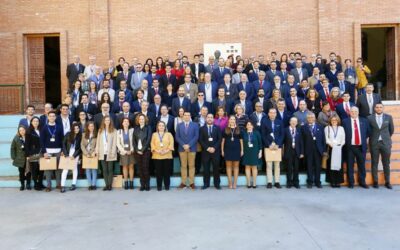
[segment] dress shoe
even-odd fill
[[[216,191],[217,190],[221,190],[221,187],[219,186],[215,186]]]
[[[145,189],[145,191],[150,191],[150,186],[146,186]]]
[[[142,191],[146,190],[145,189],[144,185],[143,187],[142,185],[139,190]]]
[[[170,187],[165,187],[165,190],[168,191],[170,190]]]
[[[307,188],[311,189],[312,188],[312,184],[307,184]]]
[[[128,190],[129,186],[128,185],[128,181],[125,181],[124,184],[124,189],[127,190]]]
[[[373,188],[374,188],[378,189],[379,187],[378,182],[373,182]]]
[[[134,181],[129,181],[129,189],[134,189],[133,182]]]
[[[354,188],[354,184],[350,184],[349,183],[348,188],[353,189]]]
[[[108,191],[112,191],[112,186],[109,186],[108,189]]]
[[[29,183],[26,184],[26,189],[29,190],[33,189],[31,188],[31,184]]]
[[[286,188],[291,189],[292,188],[292,184],[288,184],[287,183]]]
[[[178,185],[178,189],[181,189],[186,188],[186,185],[182,183],[181,183],[179,187]]]
[[[94,184],[94,186],[92,186],[92,190],[97,190],[97,188]]]
[[[360,187],[364,188],[365,189],[369,189],[369,186],[364,183],[359,185],[361,186]]]
[[[392,185],[389,183],[385,183],[385,187],[388,189],[392,189]]]
[[[247,187],[248,189],[252,188],[252,186],[248,185]]]
[[[61,187],[60,191],[61,193],[65,193],[66,191],[65,187]]]
[[[25,185],[23,184],[22,183],[20,187],[20,191],[26,190],[25,189]]]
[[[157,191],[162,191],[162,187],[157,187]]]
[[[200,189],[204,190],[210,187],[206,186],[202,186],[202,188]]]
[[[76,185],[72,185],[70,188],[71,192],[72,191],[76,190]]]
[[[268,183],[266,187],[266,188],[271,189],[272,187],[272,183]]]
[[[294,186],[296,189],[300,189],[300,185],[298,184],[294,184]]]
[[[279,189],[281,189],[281,186],[279,182],[278,182],[274,184],[275,187]]]
[[[320,184],[316,184],[316,187],[321,189],[322,187],[322,185]]]
[[[94,187],[90,186],[88,188],[89,191],[92,191],[92,188]]]
[[[253,185],[252,188],[255,189],[257,188],[257,185]]]
[[[190,184],[190,186],[191,190],[195,190],[195,185],[194,184]]]
[[[103,191],[108,191],[108,186],[105,186],[103,189]]]

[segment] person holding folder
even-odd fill
[[[273,179],[275,182],[274,186],[279,189],[281,188],[280,181],[280,160],[270,160],[268,156],[271,154],[279,154],[277,158],[281,159],[281,153],[280,149],[282,148],[284,132],[284,127],[282,121],[278,119],[276,119],[277,115],[277,111],[274,107],[268,110],[268,116],[263,121],[261,127],[261,131],[262,137],[265,153],[265,159],[267,167],[267,188],[272,188],[272,183]],[[272,173],[272,169],[274,165],[274,179]]]
[[[124,190],[133,189],[134,167],[135,159],[134,161],[133,138],[133,133],[134,129],[130,127],[130,121],[128,117],[124,117],[121,122],[121,129],[118,130],[117,141],[117,146],[120,156],[120,165],[122,166],[124,181]]]
[[[96,151],[95,151],[98,156],[102,166],[102,170],[105,184],[103,191],[112,191],[113,173],[113,167],[114,163],[117,159],[117,148],[116,143],[117,137],[117,133],[115,129],[110,116],[107,115],[103,117],[98,133],[96,144]]]
[[[95,125],[93,121],[89,121],[86,125],[84,132],[82,136],[81,144],[81,148],[83,157],[92,158],[96,157],[97,156],[95,150],[96,149],[97,133]],[[97,174],[97,168],[95,169],[90,168],[86,168],[85,172],[89,187],[88,188],[89,191],[94,190],[96,190]]]
[[[61,153],[64,135],[64,130],[61,124],[56,123],[56,112],[51,110],[48,114],[48,124],[44,125],[40,132],[41,136],[40,137],[42,152],[45,159],[50,159],[50,157],[57,157],[57,166],[58,164]],[[53,171],[55,171],[56,181],[57,188],[61,188],[61,169],[55,170],[46,170],[44,172],[46,179],[47,183],[46,192],[51,192],[51,180]]]
[[[78,174],[78,164],[79,158],[81,154],[81,132],[80,128],[79,123],[73,122],[71,131],[66,134],[63,141],[62,156],[69,158],[73,161],[74,167],[72,171],[73,173],[72,185],[70,188],[71,192],[76,189],[76,185]],[[63,169],[61,179],[61,193],[65,193],[65,184],[67,176],[69,169]]]

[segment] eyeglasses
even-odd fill
[[[202,97],[205,95],[201,94],[197,96]]]

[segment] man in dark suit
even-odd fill
[[[26,128],[24,129],[28,129],[30,125],[30,121],[31,121],[35,114],[35,106],[31,105],[27,105],[26,110],[25,109],[26,114],[25,118],[20,119],[19,124],[18,126],[22,126]]]
[[[304,79],[308,79],[308,73],[306,69],[302,67],[302,62],[301,58],[297,58],[296,61],[296,67],[291,70],[290,73],[295,76],[295,81],[297,84],[301,82]]]
[[[352,107],[350,113],[351,117],[344,120],[342,125],[345,131],[346,139],[345,147],[347,152],[347,172],[349,185],[349,189],[354,187],[354,158],[356,158],[357,164],[359,182],[360,186],[366,189],[368,188],[365,181],[366,172],[365,167],[366,156],[367,146],[367,138],[369,135],[369,127],[368,120],[362,117],[359,117],[359,109],[356,107]]]
[[[306,156],[307,168],[307,188],[312,188],[313,182],[318,188],[322,188],[320,178],[322,156],[326,151],[326,143],[325,138],[324,131],[323,127],[315,122],[315,114],[311,112],[307,112],[307,123],[301,127],[301,132],[303,137],[304,147],[304,155]]]
[[[330,91],[332,87],[332,84],[329,83],[328,79],[323,79],[322,82],[322,87],[318,93],[320,98],[324,101],[328,101],[327,100],[330,95]]]
[[[205,76],[205,82],[203,83],[199,83],[198,87],[198,91],[204,93],[205,97],[204,99],[208,102],[211,103],[217,96],[218,86],[217,82],[213,81],[211,81],[211,75],[210,73],[206,73]]]
[[[287,171],[287,188],[291,188],[293,186],[298,189],[300,188],[299,183],[299,162],[301,158],[304,158],[304,148],[302,136],[301,129],[297,128],[298,122],[297,117],[291,117],[290,120],[290,127],[285,128],[284,135],[284,149],[283,158],[286,163]]]
[[[48,118],[47,116],[49,112],[53,110],[53,105],[50,103],[46,103],[44,106],[44,114],[40,116],[40,127],[43,128],[48,122]]]
[[[258,75],[258,80],[253,82],[253,86],[257,94],[259,89],[263,89],[264,91],[265,98],[268,99],[271,97],[272,87],[271,83],[267,82],[266,78],[265,80],[266,75],[264,71],[260,71]]]
[[[88,120],[93,120],[94,115],[97,113],[97,106],[89,102],[88,95],[86,94],[82,94],[81,98],[81,102],[77,107],[75,110],[75,121],[78,121],[79,115],[80,112],[82,111],[86,113]]]
[[[127,84],[125,80],[121,80],[119,90],[116,90],[115,93],[114,104],[119,98],[118,93],[119,91],[123,91],[125,95],[125,100],[129,102],[132,102],[133,99],[132,92],[128,89]]]
[[[237,88],[238,92],[242,91],[243,89],[246,93],[246,99],[250,101],[254,101],[253,100],[256,96],[256,92],[254,88],[254,85],[248,81],[247,76],[247,75],[243,73],[241,76],[241,81],[238,85],[237,83]]]
[[[350,101],[350,95],[348,92],[344,92],[342,95],[343,102],[337,105],[336,108],[336,112],[339,116],[342,121],[345,119],[350,117],[350,108],[356,105]]]
[[[131,82],[131,77],[133,73],[132,70],[130,73],[129,68],[129,64],[125,62],[123,65],[123,71],[118,73],[117,76],[116,80],[116,84],[114,84],[114,90],[117,90],[121,88],[121,81],[124,80],[126,85]],[[127,86],[128,88],[131,86]]]
[[[200,128],[199,142],[202,148],[201,159],[202,157],[202,163],[204,168],[203,179],[204,184],[202,189],[207,189],[210,185],[210,162],[213,167],[213,173],[214,187],[218,190],[220,190],[220,175],[219,171],[220,153],[221,142],[222,138],[221,133],[219,128],[213,125],[214,119],[213,114],[208,114],[206,118],[206,125]]]
[[[212,108],[213,113],[216,113],[218,109],[218,107],[223,107],[225,111],[228,115],[231,115],[233,112],[233,101],[225,97],[225,89],[222,87],[221,86],[218,90],[218,96],[214,101],[213,99]]]
[[[261,103],[260,102],[256,102],[255,105],[255,110],[249,117],[249,118],[255,126],[255,127],[261,134],[261,125],[263,120],[266,116],[266,115],[263,111],[263,107]]]
[[[345,80],[345,76],[344,72],[339,72],[337,76],[338,78],[338,86],[340,91],[340,95],[342,95],[346,92],[348,92],[350,95],[350,101],[354,103],[355,99],[355,85],[351,84],[350,82]]]
[[[303,99],[297,96],[297,92],[296,88],[291,88],[289,91],[290,96],[285,99],[287,110],[292,114],[299,110],[299,102]]]
[[[382,163],[384,172],[385,181],[385,185],[388,189],[392,189],[390,182],[390,158],[391,154],[392,142],[391,136],[393,135],[394,131],[394,127],[393,120],[392,116],[383,112],[384,108],[383,104],[379,103],[375,105],[375,113],[367,117],[368,118],[370,129],[369,145],[370,147],[372,167],[373,185],[374,188],[378,188],[378,168],[379,156],[381,156]]]
[[[153,81],[152,87],[148,89],[148,101],[153,104],[155,95],[160,95],[160,97],[162,92],[163,92],[162,88],[159,87],[159,79],[154,78]]]
[[[123,112],[123,103],[128,101],[125,97],[125,92],[123,90],[119,90],[117,94],[118,95],[118,99],[114,101],[112,108],[112,113],[116,113],[115,114]]]
[[[374,113],[374,108],[377,103],[381,103],[381,98],[379,94],[373,93],[374,89],[374,87],[373,83],[368,83],[366,87],[366,93],[358,96],[357,103],[356,105],[359,109],[360,116],[365,118],[370,115]]]
[[[292,116],[292,114],[286,109],[285,105],[285,101],[283,98],[279,98],[277,104],[277,119],[282,121],[283,125],[285,128],[289,126],[289,121]]]
[[[105,116],[110,116],[112,122],[115,124],[115,114],[111,113],[110,112],[110,105],[107,103],[103,103],[101,106],[101,112],[95,115],[94,118],[94,122],[97,130],[100,128],[101,124],[102,121]]]
[[[253,113],[253,106],[251,101],[246,98],[246,92],[243,90],[242,89],[239,93],[239,100],[237,100],[234,102],[234,106],[237,106],[235,105],[239,104],[243,107],[244,111],[245,114],[249,116],[250,115]]]
[[[195,76],[195,82],[198,82],[200,74],[203,73],[207,72],[206,71],[204,64],[200,63],[199,59],[199,55],[197,54],[195,54],[194,57],[194,63],[193,63],[190,65],[191,71]]]
[[[155,115],[158,119],[158,117],[161,113],[161,107],[162,105],[161,100],[161,96],[158,94],[156,94],[153,98],[153,103],[151,103],[149,107],[149,111]]]
[[[336,63],[334,62],[330,62],[329,66],[330,68],[329,70],[325,71],[325,75],[327,79],[328,79],[330,83],[333,87],[337,87],[338,85],[338,80],[337,76],[339,72],[336,68]]]
[[[197,100],[195,102],[191,104],[191,114],[192,118],[197,117],[200,113],[200,111],[203,106],[206,107],[207,107],[209,113],[211,113],[211,103],[209,103],[204,100],[204,93],[202,92],[198,92],[197,96]]]
[[[161,108],[161,112],[160,116],[157,117],[157,122],[159,121],[163,121],[166,125],[167,130],[174,136],[175,136],[174,121],[174,117],[168,113],[168,106],[166,105],[162,105]]]
[[[197,124],[191,121],[191,116],[189,111],[185,111],[183,119],[183,122],[177,125],[177,129],[176,133],[175,138],[178,144],[178,149],[180,157],[181,163],[181,183],[179,187],[181,189],[185,188],[187,184],[187,171],[189,168],[189,185],[192,190],[196,189],[195,188],[194,180],[195,170],[195,159],[199,134],[199,128]]]
[[[256,97],[253,101],[253,109],[255,109],[255,106],[258,101],[262,106],[263,108],[263,111],[266,111],[268,107],[268,98],[265,97],[265,93],[264,89],[260,88],[257,92],[257,99]]]
[[[270,65],[271,69],[270,70],[266,72],[266,78],[268,82],[273,83],[274,81],[274,77],[276,76],[280,76],[282,80],[282,78],[283,78],[280,72],[280,71],[277,70],[277,66],[275,61],[271,62]]]
[[[166,65],[165,70],[166,70],[166,74],[161,76],[159,80],[160,84],[160,87],[165,90],[169,82],[170,83],[171,83],[173,87],[177,86],[176,80],[177,82],[177,80],[175,75],[171,73],[171,65]]]
[[[284,127],[282,121],[277,119],[277,113],[276,109],[271,108],[268,112],[268,116],[263,121],[261,125],[261,132],[264,149],[265,152],[267,148],[273,150],[277,150],[278,148],[282,148],[284,136]],[[267,172],[267,188],[272,188],[272,183],[274,179],[275,182],[275,187],[279,189],[281,188],[280,181],[280,161],[271,161],[266,158]],[[272,169],[274,165],[274,178],[272,175]]]
[[[69,88],[72,89],[72,85],[78,78],[78,76],[79,74],[84,72],[85,68],[86,67],[82,64],[80,64],[80,57],[77,55],[76,55],[72,58],[74,58],[74,63],[69,64],[67,67],[66,75],[68,79],[69,83]]]
[[[230,74],[225,74],[224,79],[224,83],[219,86],[219,87],[223,87],[225,90],[225,94],[226,98],[232,100],[233,102],[237,100],[238,98],[238,90],[236,85],[231,83],[231,78]]]
[[[223,58],[219,58],[218,61],[218,68],[215,68],[213,71],[212,75],[212,79],[218,83],[218,85],[220,85],[224,84],[224,76],[227,74],[231,75],[229,69],[225,68],[225,63]]]
[[[156,115],[150,111],[149,110],[149,102],[147,101],[143,101],[141,104],[141,108],[139,112],[136,114],[134,115],[137,116],[139,114],[143,114],[147,117],[148,121],[148,125],[152,128],[152,131],[155,131],[156,123]]]
[[[130,112],[130,106],[129,102],[124,102],[122,105],[122,112],[117,114],[115,120],[116,120],[115,125],[116,128],[119,129],[121,128],[123,118],[128,118],[130,122],[130,123],[133,127],[135,120],[135,116],[134,114]]]
[[[185,111],[190,112],[191,106],[191,100],[185,97],[185,92],[184,87],[180,86],[178,90],[178,97],[174,98],[172,102],[172,104],[171,111],[173,116],[178,117],[179,115],[179,109],[182,107]]]

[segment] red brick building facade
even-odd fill
[[[362,42],[361,29],[367,27],[389,27],[392,31],[391,37],[392,41],[391,49],[394,55],[390,64],[393,68],[393,99],[399,99],[400,51],[400,7],[400,0],[323,0],[283,1],[259,0],[239,2],[233,1],[188,0],[182,1],[161,0],[149,1],[99,0],[64,1],[54,0],[31,1],[12,0],[3,0],[0,10],[0,55],[1,59],[0,64],[0,113],[19,113],[25,105],[32,102],[43,90],[38,84],[43,77],[43,71],[36,68],[41,67],[42,51],[35,49],[33,37],[40,37],[36,42],[40,43],[40,39],[49,35],[59,37],[61,81],[61,92],[65,93],[67,86],[65,71],[67,65],[75,54],[80,55],[82,64],[87,64],[89,54],[97,55],[97,65],[106,66],[109,58],[116,59],[123,55],[129,63],[135,55],[142,63],[147,58],[168,55],[173,59],[178,48],[191,58],[194,53],[202,52],[203,43],[242,42],[243,56],[268,54],[272,51],[277,51],[278,55],[284,52],[299,51],[306,54],[320,53],[327,58],[329,51],[334,51],[342,57],[354,59],[361,56]],[[34,63],[37,67],[31,68]]]

